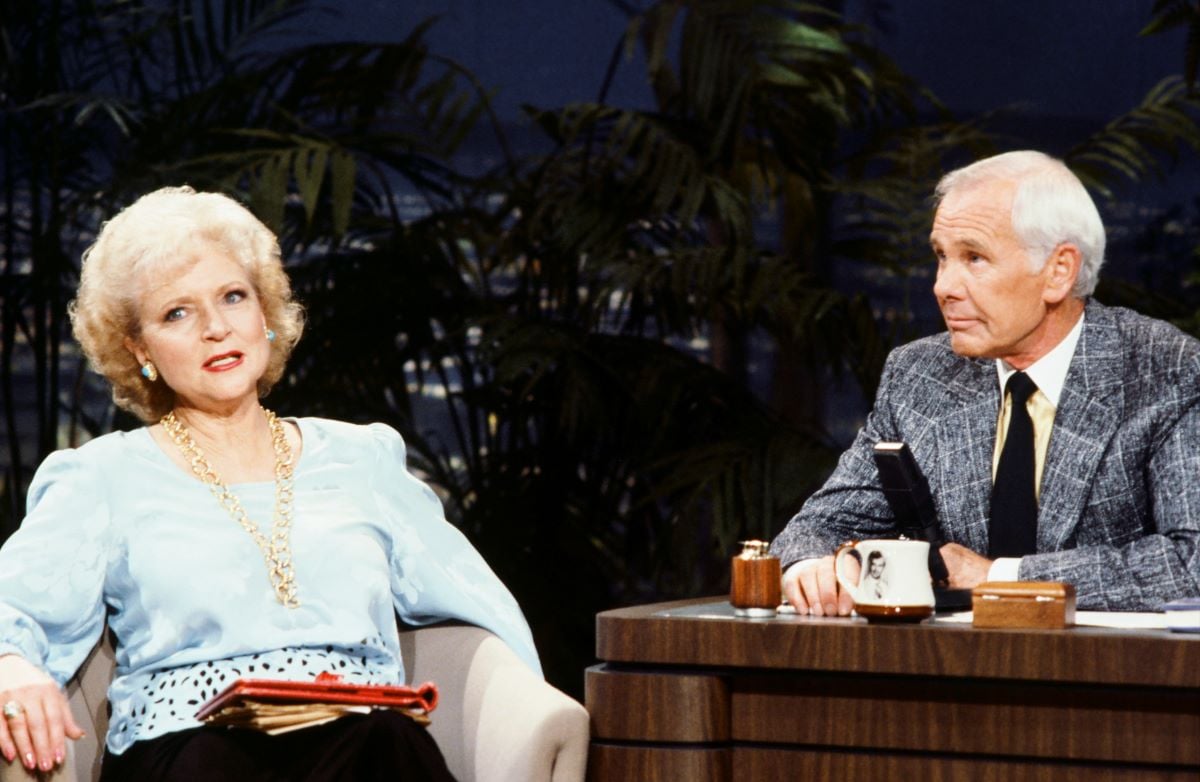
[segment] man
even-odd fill
[[[784,567],[784,596],[799,612],[820,615],[849,614],[854,601],[835,584],[831,555],[838,544],[853,539],[896,536],[896,529],[877,477],[872,448],[879,441],[905,441],[929,483],[946,543],[941,549],[953,587],[970,588],[986,580],[1054,580],[1074,584],[1080,609],[1154,610],[1166,600],[1200,593],[1200,343],[1165,323],[1090,300],[1104,252],[1105,234],[1097,209],[1079,180],[1058,160],[1024,150],[991,157],[945,176],[938,186],[931,242],[938,263],[934,292],[948,332],[900,347],[888,357],[873,412],[823,488],[814,494],[771,545]]]

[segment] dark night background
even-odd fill
[[[967,115],[1013,104],[1046,119],[1101,121],[1129,108],[1161,77],[1182,71],[1182,33],[1141,40],[1135,35],[1149,20],[1154,0],[1057,0],[1010,2],[935,0],[848,0],[840,4],[849,19],[881,25],[880,43],[908,71],[956,111]],[[340,4],[339,18],[321,26],[330,34],[372,39],[402,36],[429,16],[439,18],[429,38],[433,48],[460,60],[498,91],[497,106],[503,117],[516,118],[521,104],[556,105],[595,98],[610,57],[628,22],[627,11],[643,5],[623,0],[517,0],[505,3],[471,0],[394,2],[390,0],[359,0]],[[643,76],[633,64],[625,63],[612,101],[633,107],[648,107],[651,99]]]
[[[1132,107],[1161,77],[1183,70],[1183,30],[1140,40],[1136,34],[1148,22],[1155,0],[1058,0],[1011,2],[928,0],[848,0],[840,4],[850,20],[876,25],[880,44],[904,69],[963,117],[1008,106],[1049,125],[1058,122],[1096,124]],[[320,25],[328,34],[384,40],[404,35],[425,18],[438,18],[428,38],[433,48],[459,60],[497,90],[496,105],[501,116],[515,121],[523,103],[551,106],[596,98],[606,68],[628,22],[628,11],[642,5],[624,0],[516,0],[504,4],[477,0],[394,2],[388,0],[359,0],[340,4],[338,16]],[[648,108],[652,100],[637,56],[623,60],[610,100],[626,107]]]

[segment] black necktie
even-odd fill
[[[1036,552],[1037,522],[1038,507],[1035,492],[1035,461],[1032,422],[1026,406],[1027,401],[1038,388],[1023,371],[1010,376],[1005,391],[1011,395],[1011,410],[1008,428],[998,465],[992,493],[989,533],[989,554],[992,558],[1003,557],[1018,557]]]

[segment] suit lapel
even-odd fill
[[[1080,338],[1070,365],[1055,417],[1043,474],[1038,526],[1038,551],[1060,550],[1071,535],[1082,516],[1088,494],[1104,453],[1121,420],[1124,403],[1120,335],[1106,307],[1089,301]]]
[[[957,373],[947,381],[947,414],[938,417],[936,442],[939,449],[937,460],[939,495],[945,506],[939,515],[944,519],[955,519],[955,530],[946,530],[947,536],[976,551],[987,551],[992,457],[999,404],[999,391],[994,360],[963,360]]]

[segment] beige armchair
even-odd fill
[[[470,625],[443,624],[424,628],[400,630],[401,650],[410,684],[433,680],[439,687],[440,698],[430,731],[446,759],[449,769],[459,782],[580,782],[584,779],[589,737],[589,717],[583,706],[535,676],[504,643],[489,632]],[[7,764],[0,757],[0,782],[93,782],[98,779],[104,738],[107,728],[106,693],[114,668],[112,650],[107,641],[96,647],[68,688],[72,711],[88,736],[69,745],[67,762],[55,774],[31,776],[19,763]]]

